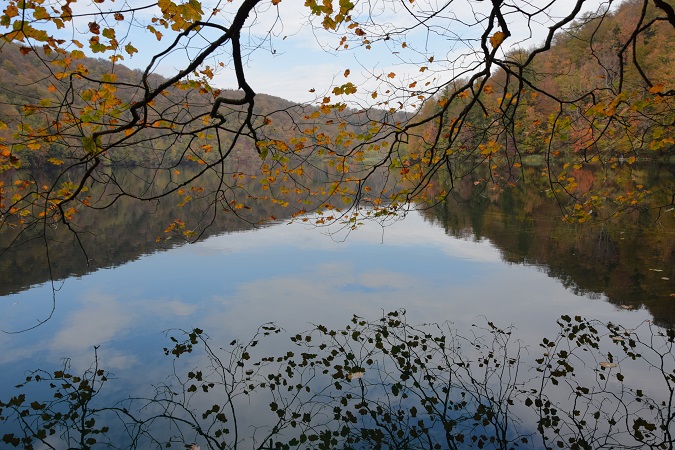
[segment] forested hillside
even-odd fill
[[[531,51],[514,49],[508,52],[505,59],[514,63],[512,72],[501,67],[488,79],[475,80],[473,89],[459,92],[450,85],[440,98],[426,103],[421,113],[429,116],[447,107],[446,121],[430,124],[423,139],[417,141],[416,151],[420,151],[439,134],[451,153],[478,148],[484,157],[495,153],[498,146],[505,146],[509,155],[518,155],[560,153],[578,156],[577,161],[588,161],[608,155],[627,158],[644,157],[653,158],[673,153],[675,146],[675,112],[672,101],[665,94],[675,88],[675,29],[665,21],[652,21],[656,14],[652,7],[644,9],[646,30],[643,36],[630,36],[642,14],[643,2],[631,0],[621,4],[617,10],[600,17],[593,15],[584,16],[552,40],[550,51],[537,53],[517,78],[514,74],[526,61]],[[459,117],[462,111],[475,103],[479,104],[464,120],[458,137],[453,134],[460,126],[452,119]]]
[[[654,2],[631,0],[583,15],[577,11],[558,21],[552,11],[541,11],[553,25],[535,48],[520,48],[506,21],[486,22],[480,45],[459,59],[473,57],[477,63],[460,78],[450,59],[437,71],[438,83],[410,81],[380,107],[351,111],[341,99],[367,90],[339,77],[330,93],[312,105],[296,105],[289,101],[256,93],[247,83],[241,66],[237,78],[241,91],[222,91],[213,85],[215,68],[197,56],[170,78],[161,78],[152,62],[141,72],[120,66],[114,53],[106,59],[88,59],[83,51],[47,39],[48,33],[31,36],[7,32],[0,53],[0,91],[3,115],[0,119],[0,174],[12,168],[39,166],[58,168],[55,178],[38,186],[32,178],[20,175],[0,187],[0,196],[13,201],[0,203],[5,222],[13,227],[49,220],[68,222],[83,207],[105,208],[124,196],[150,202],[177,193],[184,196],[179,206],[195,198],[191,192],[207,195],[226,212],[264,199],[288,205],[287,193],[300,196],[292,201],[293,214],[302,215],[310,211],[338,211],[327,217],[358,221],[346,215],[362,211],[380,217],[396,214],[418,200],[442,201],[450,191],[434,189],[436,174],[450,172],[449,189],[483,163],[491,169],[484,182],[495,190],[524,179],[522,168],[530,155],[546,160],[546,168],[538,174],[568,219],[586,221],[611,202],[605,218],[632,207],[648,194],[642,190],[609,192],[603,184],[585,190],[573,172],[587,164],[625,162],[629,166],[640,158],[659,158],[672,156],[675,143],[675,72],[672,55],[675,35],[674,16]],[[131,191],[117,181],[123,177],[106,172],[108,166],[147,168],[147,185]],[[108,38],[110,48],[100,45],[101,24],[92,21],[90,47],[92,52],[118,51],[116,39]],[[386,169],[398,177],[379,192],[368,191],[369,178]],[[214,192],[205,192],[197,181],[209,170],[218,174],[222,182]],[[408,122],[404,104],[395,98],[428,99]],[[253,196],[244,185],[254,179],[270,195]],[[203,167],[190,178],[178,166],[186,163]],[[240,45],[230,29],[214,27],[225,32],[222,42]],[[174,25],[188,35],[196,31],[188,19]],[[345,28],[363,40],[368,32],[352,23]],[[311,190],[306,175],[314,173],[321,187]],[[426,55],[418,73],[425,73],[435,57]],[[170,9],[160,9],[166,22],[178,17]],[[392,84],[397,74],[372,75]],[[500,1],[492,4],[495,14],[501,17]],[[12,9],[4,22],[19,20]],[[185,44],[177,41],[167,47],[174,51]],[[169,179],[165,186],[154,185],[154,179]],[[378,99],[378,91],[364,94],[370,99]],[[242,64],[241,55],[232,58],[235,66]],[[100,192],[97,205],[89,192]],[[114,36],[113,28],[104,28],[105,35]],[[328,21],[322,27],[337,30]],[[45,37],[43,46],[35,36]]]
[[[0,120],[4,126],[0,136],[5,142],[4,151],[10,151],[6,144],[11,143],[11,154],[24,163],[44,165],[48,161],[53,165],[60,165],[68,158],[74,158],[66,129],[48,143],[41,139],[31,140],[31,135],[45,135],[43,128],[54,128],[71,112],[90,120],[97,120],[97,117],[86,118],[87,114],[103,116],[97,108],[116,108],[120,116],[128,113],[128,107],[142,96],[142,71],[130,69],[120,64],[113,64],[108,60],[83,57],[75,61],[72,56],[64,57],[56,55],[36,54],[36,50],[5,42],[0,49]],[[223,92],[194,82],[192,90],[186,85],[169,88],[153,105],[149,113],[149,122],[155,116],[159,122],[151,124],[139,138],[126,142],[113,152],[107,152],[106,163],[121,165],[147,165],[150,160],[165,160],[167,165],[177,162],[186,156],[179,153],[181,146],[176,144],[175,139],[186,140],[184,136],[176,137],[170,126],[178,126],[188,118],[208,114],[211,100]],[[289,139],[298,129],[298,125],[306,115],[314,110],[271,95],[260,94],[256,98],[255,112],[261,124],[267,117],[285,110],[291,114],[275,114],[275,123],[267,128],[268,133],[278,139]],[[64,64],[75,68],[82,75],[64,78],[57,84],[53,76]],[[162,76],[150,74],[150,84],[158,85],[166,81]],[[208,151],[201,155],[187,155],[187,159],[199,163],[201,159],[208,159]],[[243,141],[237,150],[244,153],[253,149],[250,141]],[[158,119],[170,114],[175,122],[170,124]],[[204,135],[203,148],[216,144]],[[66,105],[62,99],[74,96],[74,103]],[[230,143],[219,141],[218,145],[224,148]],[[107,78],[110,84],[95,81]],[[197,72],[194,80],[200,80]]]

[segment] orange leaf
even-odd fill
[[[663,91],[664,85],[662,84],[657,84],[652,87],[649,90],[650,93],[655,94],[661,93]]]
[[[506,33],[502,31],[498,31],[489,39],[490,43],[494,49],[495,48],[496,48],[506,39],[507,35]]]

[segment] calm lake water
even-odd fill
[[[169,345],[165,330],[203,328],[216,343],[251,336],[260,324],[273,322],[292,333],[319,323],[342,328],[354,314],[374,320],[386,312],[404,308],[411,323],[450,321],[463,330],[485,317],[501,326],[515,325],[518,338],[530,344],[550,335],[561,314],[578,315],[633,327],[648,319],[660,324],[675,320],[675,255],[673,251],[675,232],[671,215],[656,221],[635,214],[605,225],[581,226],[561,223],[557,207],[540,194],[517,193],[462,198],[461,188],[454,200],[407,216],[384,227],[371,222],[346,236],[339,231],[283,221],[253,230],[234,222],[219,224],[201,242],[161,249],[154,245],[157,228],[165,226],[163,219],[136,211],[111,226],[103,219],[104,231],[84,244],[90,245],[91,266],[87,268],[78,247],[66,236],[53,244],[61,251],[53,257],[54,285],[48,282],[48,271],[39,247],[24,246],[3,259],[0,309],[0,399],[8,399],[29,369],[56,370],[67,357],[74,372],[86,370],[92,363],[94,346],[98,346],[99,364],[116,375],[110,394],[141,393],[148,385],[166,379],[172,365],[161,349]],[[665,166],[658,173],[672,184],[673,167]],[[54,312],[44,324],[24,332],[49,316],[54,305]]]

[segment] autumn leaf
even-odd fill
[[[663,92],[664,88],[664,84],[663,84],[659,83],[661,84],[656,84],[649,89],[649,92],[653,94],[658,94]]]
[[[107,38],[110,39],[115,39],[115,33],[114,29],[110,28],[106,28],[102,31],[102,35]]]
[[[134,46],[129,43],[125,46],[125,50],[129,55],[133,55],[133,54],[138,52],[138,51]]]
[[[91,22],[88,24],[89,30],[91,33],[96,35],[100,34],[100,26],[95,22]]]
[[[506,33],[502,31],[498,31],[489,39],[490,43],[494,49],[495,48],[496,48],[506,39],[507,35]]]

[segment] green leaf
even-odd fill
[[[82,139],[83,146],[86,152],[90,154],[94,154],[97,150],[97,146],[96,142],[92,137],[88,136],[84,136]]]

